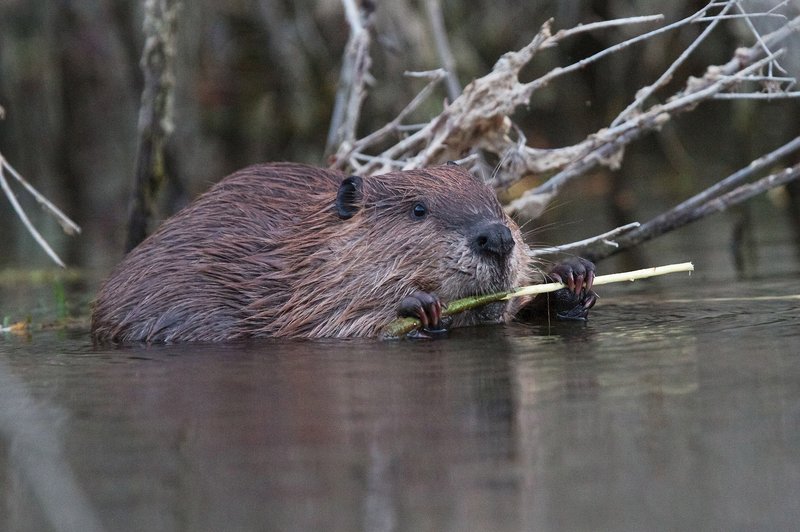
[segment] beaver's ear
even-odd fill
[[[363,181],[361,177],[357,176],[350,176],[342,181],[337,193],[336,204],[336,210],[339,217],[343,219],[349,219],[359,210],[362,196],[362,187]]]

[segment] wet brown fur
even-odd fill
[[[97,295],[92,318],[92,335],[98,341],[217,341],[251,337],[327,337],[372,336],[396,316],[398,302],[416,290],[436,293],[445,302],[472,294],[489,293],[528,283],[530,276],[520,230],[503,211],[492,190],[461,168],[450,165],[364,178],[358,211],[350,219],[341,219],[335,209],[337,191],[345,174],[303,165],[285,163],[252,166],[227,177],[173,217],[124,258]],[[467,240],[474,225],[486,220],[499,221],[510,227],[516,245],[507,260],[488,260],[471,250]],[[464,313],[454,325],[465,325],[486,319],[486,314]],[[422,200],[430,212],[424,220],[413,219],[412,208]],[[490,319],[506,320],[515,309],[500,307]]]

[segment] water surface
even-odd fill
[[[35,332],[31,338],[7,336],[0,341],[1,528],[11,530],[83,529],[130,530],[404,530],[793,529],[800,520],[800,302],[788,289],[786,278],[749,281],[744,290],[699,277],[693,285],[667,281],[641,289],[605,287],[602,303],[587,324],[516,325],[459,330],[437,341],[256,341],[239,344],[102,348],[91,346],[84,332]]]
[[[69,331],[32,331],[29,336],[0,335],[0,530],[153,531],[194,530],[484,530],[797,530],[800,510],[800,266],[787,234],[759,234],[756,266],[748,277],[738,279],[719,231],[695,229],[663,238],[664,248],[643,247],[655,256],[696,261],[697,273],[599,288],[601,298],[588,323],[519,324],[458,330],[434,341],[259,341],[222,345],[185,345],[114,348],[92,346],[85,325]],[[0,288],[3,313],[23,317],[22,307],[40,323],[53,308],[53,289],[46,283],[33,288],[10,282]],[[626,268],[602,263],[603,272]]]

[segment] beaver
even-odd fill
[[[253,165],[228,176],[164,223],[120,262],[100,289],[93,306],[91,332],[96,342],[148,342],[223,341],[255,337],[334,337],[375,336],[396,316],[417,316],[428,331],[442,329],[441,303],[471,295],[498,292],[542,280],[542,275],[530,263],[519,227],[506,215],[491,188],[463,168],[453,164],[368,177],[348,176],[338,171],[291,163]],[[552,298],[561,307],[551,309],[566,318],[584,318],[596,299],[591,287],[595,267],[588,261],[573,258],[555,267],[547,277],[568,283],[567,296]],[[510,320],[522,305],[518,302],[498,303],[453,317],[448,327]],[[533,314],[551,308],[540,298],[523,302]]]

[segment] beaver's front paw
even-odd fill
[[[548,276],[552,281],[564,283],[567,287],[550,295],[548,299],[548,306],[550,310],[557,318],[567,320],[586,320],[589,311],[597,301],[597,295],[591,290],[595,276],[595,265],[591,262],[579,257],[573,257],[558,264],[549,272]]]
[[[552,293],[539,294],[517,311],[517,318],[524,321],[530,321],[549,320],[553,318],[567,320],[586,320],[590,309],[594,306],[598,296],[591,290],[595,276],[595,265],[589,261],[576,257],[564,261],[556,265],[546,277],[548,281],[564,283],[567,287]]]
[[[401,300],[398,306],[398,316],[405,317],[411,317],[419,319],[422,325],[422,329],[429,333],[436,333],[445,332],[445,326],[442,319],[442,305],[439,299],[435,294],[421,291],[415,291],[410,295]]]

